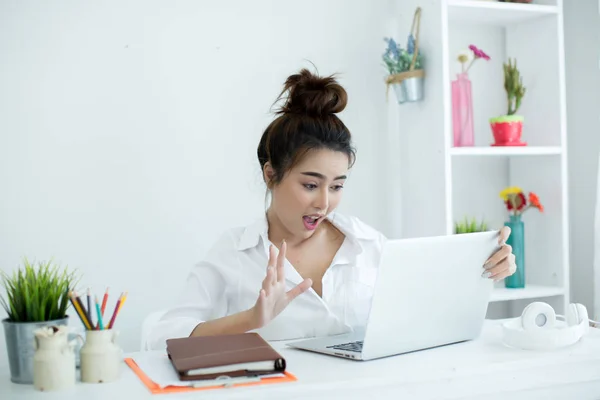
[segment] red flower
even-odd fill
[[[517,211],[521,211],[526,205],[526,199],[523,193],[519,192],[518,194],[514,195],[509,195],[509,197],[507,201],[506,200],[506,205],[508,210],[512,210],[513,208],[513,204],[514,202],[514,207]]]
[[[531,204],[531,206],[538,208],[540,212],[543,212],[544,208],[542,204],[540,202],[539,198],[535,193],[531,192],[529,194],[529,201]]]

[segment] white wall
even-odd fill
[[[233,225],[244,224],[264,211],[264,190],[255,153],[262,132],[272,117],[268,112],[287,76],[314,61],[321,74],[341,73],[339,80],[349,92],[349,106],[341,116],[353,132],[359,157],[348,183],[342,211],[353,213],[386,233],[393,231],[379,202],[389,188],[382,176],[386,161],[379,155],[388,121],[381,57],[385,46],[382,38],[397,28],[390,20],[391,1],[364,2],[332,1],[154,1],[142,0],[83,2],[75,1],[3,1],[0,6],[0,156],[0,268],[10,272],[24,256],[39,259],[53,258],[83,272],[82,289],[90,285],[100,295],[108,284],[114,299],[121,290],[130,293],[117,325],[122,331],[120,342],[126,351],[137,349],[141,322],[147,313],[170,304],[191,266],[202,257],[219,232]]]
[[[578,0],[576,1],[564,1],[564,14],[568,136],[569,184],[570,217],[571,225],[570,233],[571,283],[571,301],[583,303],[591,314],[593,305],[593,281],[600,278],[593,276],[594,238],[594,218],[596,195],[597,166],[600,147],[600,72],[599,68],[600,56],[600,16],[598,12],[598,0]]]

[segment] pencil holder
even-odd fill
[[[88,383],[106,383],[114,381],[119,378],[122,358],[121,350],[115,342],[119,332],[109,329],[106,330],[90,330],[86,331],[86,340],[81,350],[80,361],[81,381]]]

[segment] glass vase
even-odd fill
[[[525,288],[525,259],[524,224],[520,216],[510,215],[510,219],[503,224],[511,228],[511,232],[506,242],[506,243],[512,247],[512,251],[515,256],[515,260],[517,268],[514,274],[506,278],[505,279],[505,288]]]
[[[472,103],[472,96],[471,83],[467,73],[457,74],[457,79],[451,82],[452,104],[453,125],[454,147],[459,147],[474,146],[473,108]]]

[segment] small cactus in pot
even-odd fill
[[[517,64],[516,60],[509,59],[508,63],[503,63],[504,75],[504,86],[507,96],[507,113],[489,120],[495,141],[494,146],[523,146],[527,143],[521,142],[522,126],[524,118],[522,115],[518,115],[517,112],[521,106],[522,100],[526,92]]]

